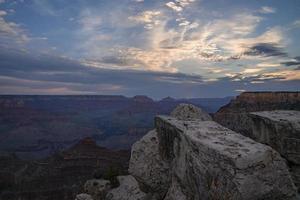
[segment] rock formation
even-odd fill
[[[211,117],[200,108],[195,106],[191,104],[187,104],[181,103],[183,104],[179,104],[171,113],[171,116],[177,118],[181,120],[190,120],[199,119],[203,121],[212,120]]]
[[[248,116],[249,112],[263,111],[278,110],[300,110],[300,92],[245,92],[238,96],[234,99],[228,104],[219,109],[217,113],[214,114],[214,120],[226,127],[237,132],[242,134],[246,136],[252,137],[251,127],[252,127],[251,121]]]
[[[250,119],[251,118],[253,126],[252,127],[252,135],[253,139],[259,142],[269,145],[280,153],[289,163],[290,169],[295,183],[298,188],[298,191],[300,191],[300,111],[291,111],[275,110],[277,111],[272,111],[254,112],[249,114]]]
[[[139,141],[134,144],[132,148],[129,171],[132,175],[118,177],[121,186],[109,191],[106,196],[105,200],[227,200],[295,200],[297,197],[297,191],[285,161],[278,152],[266,145],[255,141],[231,130],[211,120],[209,116],[201,110],[189,105],[181,105],[171,114],[174,116],[157,116],[155,119],[155,130],[152,130]]]
[[[169,167],[169,163],[161,159],[159,152],[159,141],[157,135],[157,130],[152,130],[147,134],[140,140],[133,145],[132,148],[131,157],[129,165],[129,171],[139,182],[141,186],[145,192],[150,193],[156,196],[156,198],[161,199],[166,193],[168,189],[170,184]]]
[[[143,192],[140,190],[138,183],[135,179],[135,178],[129,175],[127,176],[118,176],[118,180],[120,184],[121,185],[117,188],[110,190],[106,197],[106,200],[145,200],[147,197],[147,195]]]
[[[184,121],[169,117],[160,116],[156,118],[156,128],[158,133],[159,143],[159,152],[163,160],[167,160],[170,164],[170,168],[172,180],[176,180],[175,185],[172,181],[172,187],[178,186],[187,199],[266,199],[293,199],[295,196],[295,189],[285,162],[276,151],[265,145],[256,142],[250,139],[232,131],[212,121]]]
[[[107,193],[111,188],[110,181],[102,179],[91,179],[93,180],[89,180],[85,183],[84,188],[85,192],[92,196],[93,199],[96,200],[100,199],[98,200],[104,199]]]
[[[77,195],[75,200],[93,200],[92,196],[88,194],[84,193],[80,194]]]
[[[294,199],[296,195],[296,190],[284,160],[278,153],[268,146],[258,143],[250,139],[232,131],[212,121],[205,117],[201,117],[203,111],[190,115],[185,112],[176,112],[184,115],[173,115],[177,117],[161,116],[156,117],[155,122],[156,130],[151,131],[133,146],[129,171],[136,178],[144,192],[151,194],[154,199],[174,200],[179,199],[272,199]],[[190,111],[189,107],[178,109]],[[198,116],[196,119],[190,116]]]

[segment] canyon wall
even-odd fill
[[[251,126],[252,128],[252,122],[249,118],[248,113],[258,111],[283,110],[300,110],[300,92],[245,92],[238,96],[229,103],[221,108],[215,113],[213,117],[215,121],[228,128],[249,137],[252,137]]]

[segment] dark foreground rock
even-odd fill
[[[300,191],[300,111],[275,110],[277,111],[272,111],[256,112],[250,113],[249,116],[251,118],[253,126],[252,127],[252,135],[253,139],[259,142],[269,145],[280,153],[288,161],[293,178],[295,183],[298,188],[298,191]]]

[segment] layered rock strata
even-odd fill
[[[249,112],[265,111],[278,110],[300,110],[300,92],[244,92],[238,96],[234,99],[228,104],[219,109],[214,115],[214,120],[224,126],[230,129],[249,137],[252,137],[252,131],[251,129],[252,125],[248,115]]]

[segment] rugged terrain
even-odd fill
[[[168,116],[156,116],[155,121],[155,128],[133,145],[129,167],[129,171],[131,175],[118,177],[120,185],[116,188],[111,189],[110,183],[105,179],[87,181],[84,188],[85,193],[77,195],[76,200],[197,200],[201,199],[206,200],[294,200],[298,199],[297,189],[285,160],[279,153],[269,146],[258,142],[233,131],[211,120],[210,116],[194,105],[181,104]]]
[[[91,137],[96,141],[98,145],[114,149],[130,149],[131,145],[154,127],[153,120],[154,116],[158,114],[167,114],[177,105],[182,102],[189,102],[199,106],[203,106],[207,112],[214,112],[220,107],[228,102],[231,98],[209,99],[173,99],[169,97],[161,100],[157,101],[145,96],[136,96],[131,98],[122,96],[91,96],[87,95],[71,96],[8,96],[2,95],[0,98],[0,151],[15,153],[20,157],[30,159],[43,158],[67,148],[75,144],[81,139],[87,137]]]
[[[92,138],[85,138],[70,148],[62,152],[45,159],[30,161],[21,160],[12,155],[4,155],[0,156],[0,200],[13,200],[17,199],[26,200],[56,200],[54,199],[65,200],[74,199],[76,194],[81,190],[85,182],[93,177],[101,177],[113,170],[118,174],[127,174],[128,164],[130,153],[131,152],[122,150],[116,151],[97,146],[95,142]]]
[[[252,133],[251,129],[252,125],[248,115],[248,113],[253,112],[260,111],[283,110],[300,110],[300,92],[245,92],[238,96],[234,99],[230,101],[230,103],[220,108],[214,115],[214,120],[226,127],[237,132],[245,135],[246,136],[252,137]]]

